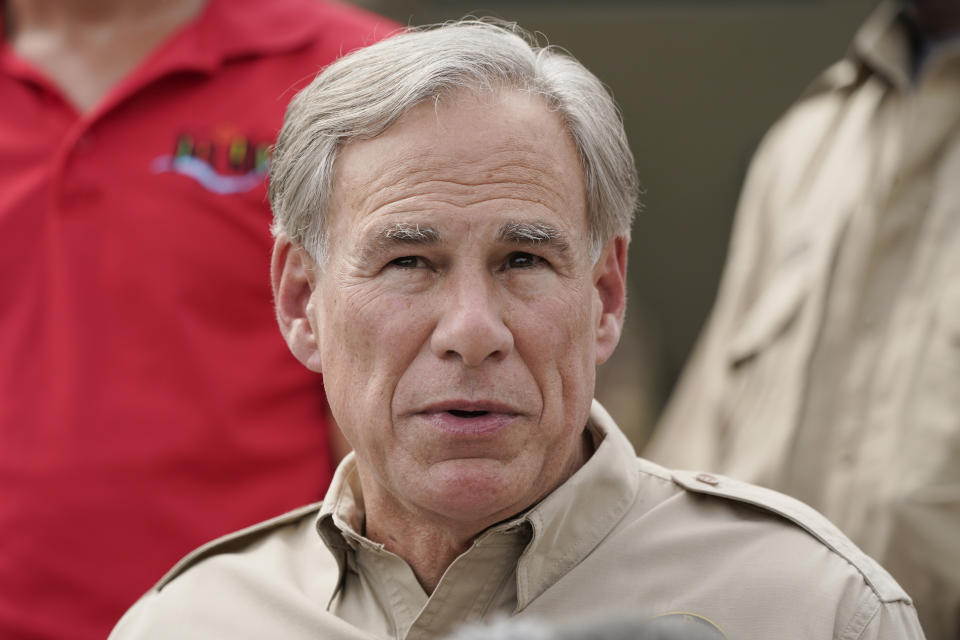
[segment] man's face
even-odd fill
[[[346,144],[338,158],[329,228],[330,259],[316,274],[305,315],[318,349],[310,362],[323,373],[331,410],[356,452],[367,511],[376,509],[488,524],[525,509],[565,480],[583,462],[583,433],[594,389],[596,365],[610,355],[620,332],[625,241],[612,241],[596,265],[591,261],[583,175],[574,144],[558,119],[540,99],[514,90],[480,96],[467,91],[417,106],[378,138]]]

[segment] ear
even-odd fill
[[[313,294],[317,286],[317,266],[305,249],[291,241],[286,234],[281,233],[275,240],[271,262],[271,279],[277,319],[281,332],[294,356],[309,369],[318,373],[322,372],[318,325],[314,311]]]
[[[593,281],[598,297],[598,316],[596,328],[596,357],[598,365],[606,361],[612,354],[619,341],[624,319],[626,304],[626,275],[628,240],[624,237],[618,236],[609,242],[604,248],[593,270]]]

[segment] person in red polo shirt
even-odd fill
[[[325,65],[341,54],[390,34],[397,25],[356,8],[313,0],[105,0],[5,0],[0,48],[0,639],[100,639],[124,611],[178,557],[205,540],[324,496],[335,459],[320,377],[303,370],[275,330],[267,273],[271,244],[265,182],[269,154],[288,100]]]

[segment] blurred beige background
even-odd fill
[[[544,33],[551,43],[567,48],[610,87],[622,110],[644,190],[644,208],[635,221],[630,258],[630,297],[626,330],[615,357],[600,369],[598,396],[638,445],[644,442],[675,381],[712,304],[725,255],[738,192],[749,158],[764,132],[820,71],[843,54],[856,28],[876,0],[671,0],[513,0],[352,0],[405,24],[420,25],[471,15],[500,17]]]

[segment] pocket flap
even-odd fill
[[[744,315],[744,321],[735,333],[729,349],[731,367],[737,368],[756,355],[767,346],[791,324],[798,314],[807,294],[809,282],[808,271],[802,261],[794,261],[790,267],[775,274]]]

